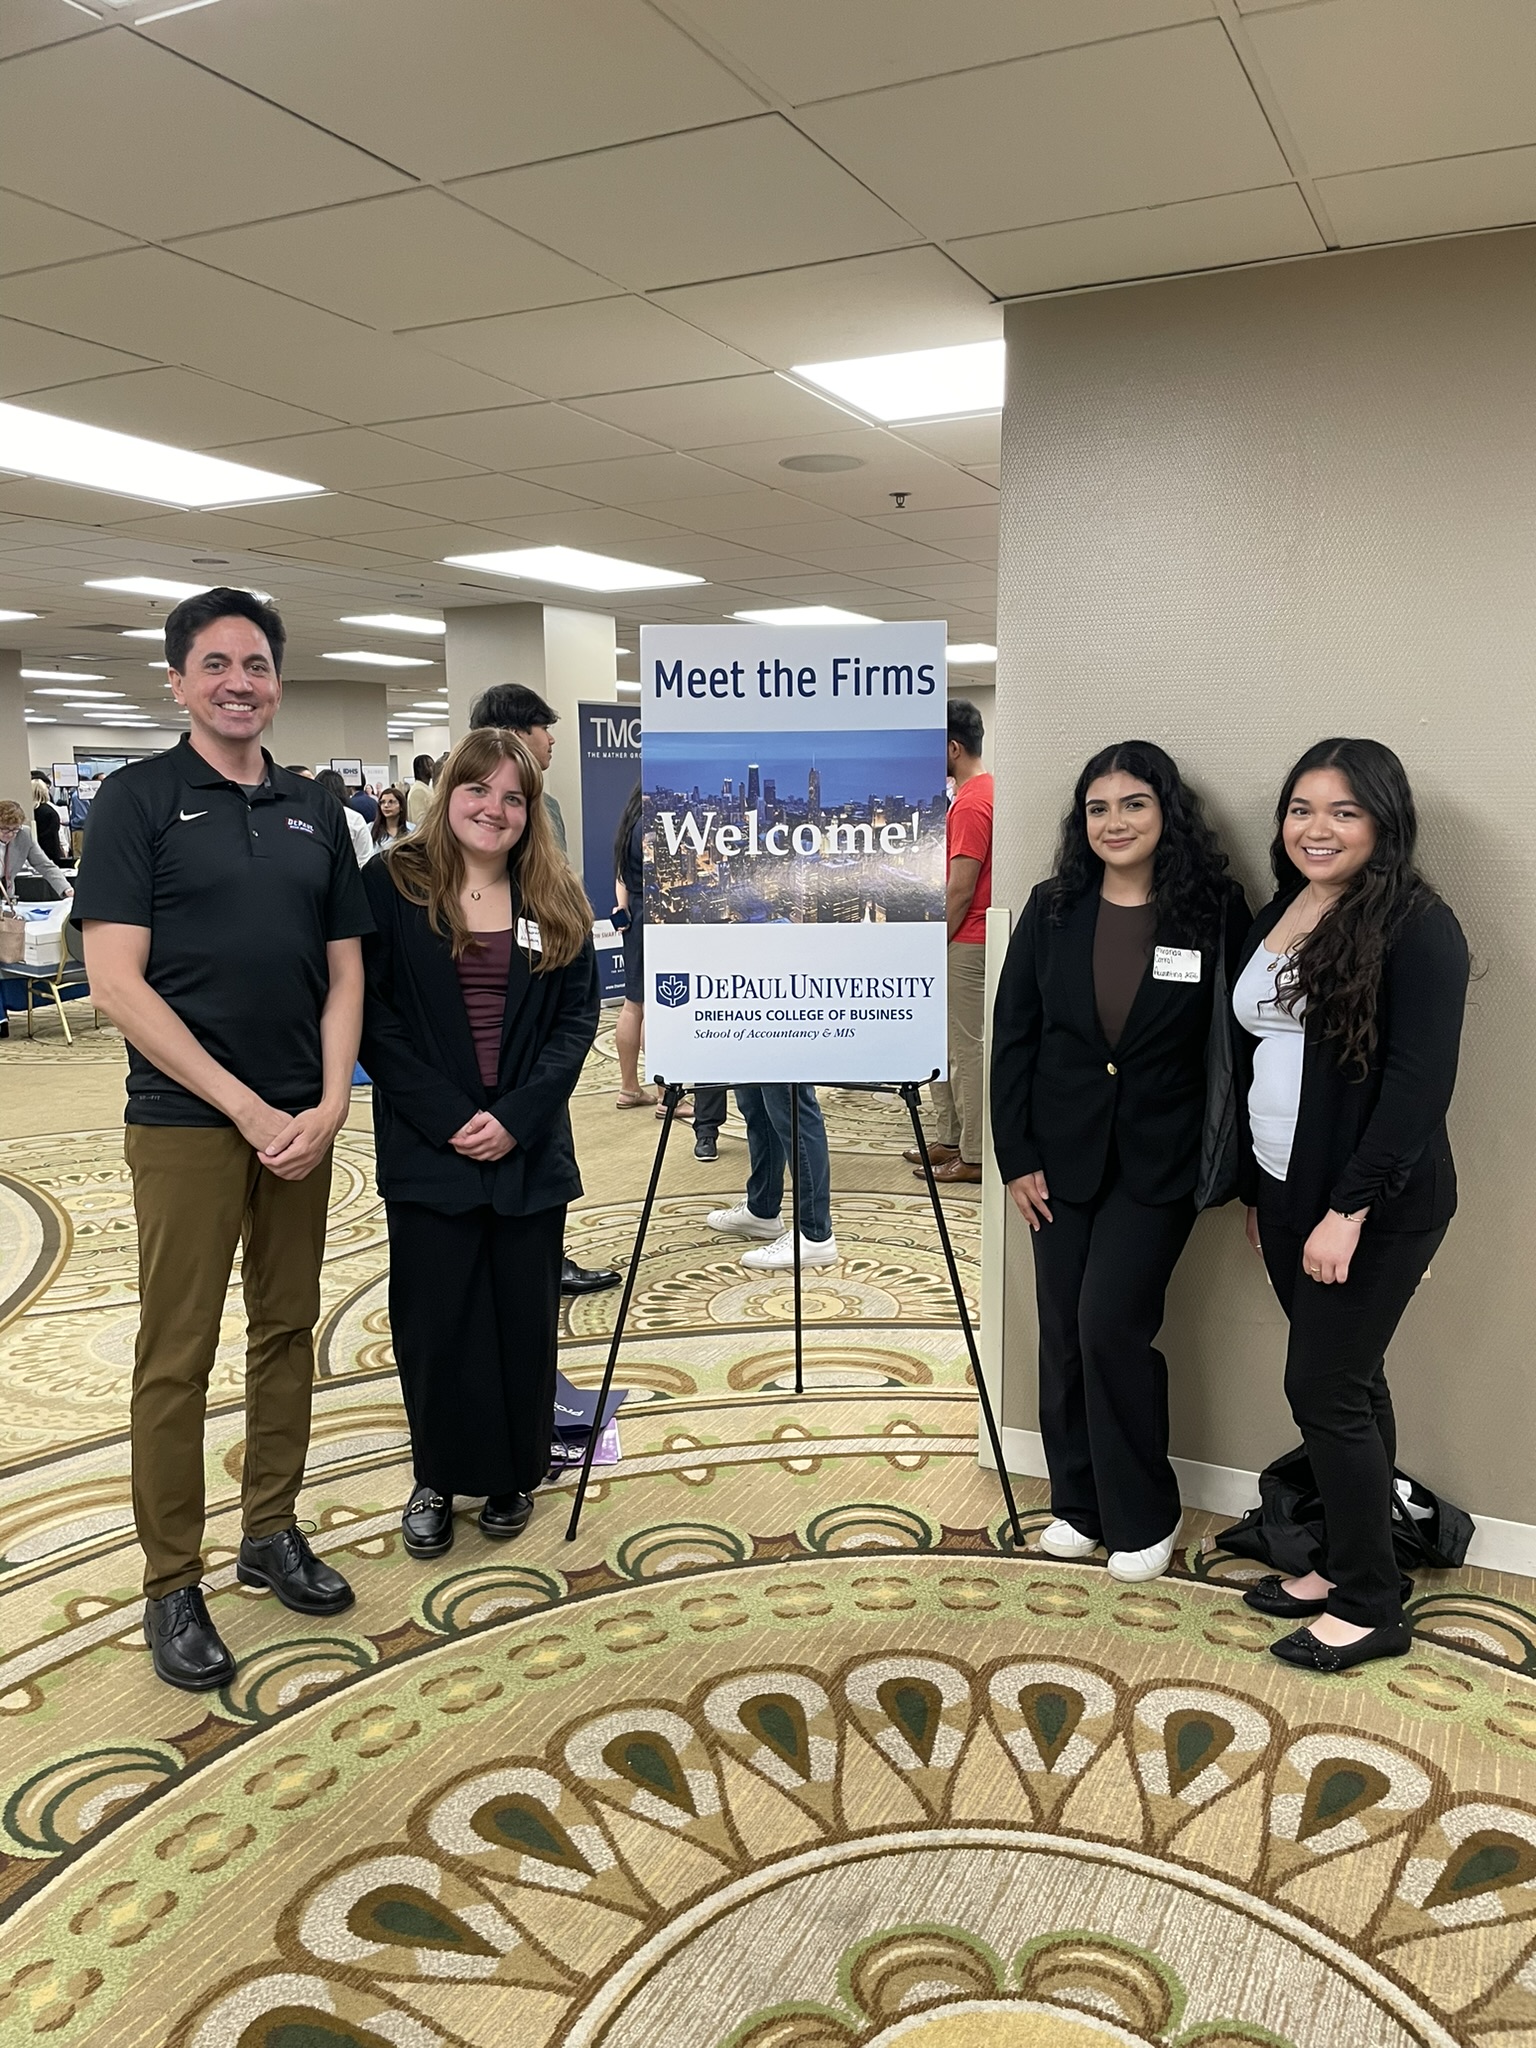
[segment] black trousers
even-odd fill
[[[692,1092],[694,1109],[693,1124],[695,1136],[707,1132],[717,1135],[727,1115],[727,1091],[724,1085],[707,1085],[695,1087]]]
[[[1282,1225],[1276,1213],[1280,1184],[1265,1176],[1260,1182],[1259,1229],[1266,1270],[1290,1325],[1285,1375],[1286,1395],[1309,1455],[1324,1509],[1328,1546],[1316,1569],[1335,1583],[1327,1611],[1361,1627],[1377,1627],[1402,1620],[1402,1577],[1391,1539],[1391,1498],[1396,1450],[1395,1418],[1385,1375],[1385,1352],[1410,1301],[1445,1235],[1445,1227],[1426,1233],[1373,1232],[1367,1220],[1344,1284],[1321,1284],[1303,1274],[1301,1262],[1306,1235]]]
[[[549,1470],[554,1404],[565,1205],[521,1217],[505,1217],[486,1207],[452,1215],[412,1203],[386,1203],[390,1251],[389,1310],[395,1351],[410,1428],[415,1477],[446,1494],[487,1495],[534,1490]]]
[[[1165,1540],[1178,1524],[1182,1508],[1176,1479],[1168,1458],[1168,1364],[1154,1342],[1162,1322],[1167,1285],[1194,1225],[1194,1198],[1158,1205],[1141,1204],[1128,1195],[1113,1157],[1098,1195],[1087,1203],[1050,1200],[1054,1219],[1033,1233],[1039,1332],[1039,1409],[1054,1514],[1114,1551],[1143,1549]]]

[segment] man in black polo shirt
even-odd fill
[[[281,701],[282,622],[274,609],[243,590],[218,588],[182,602],[166,619],[166,654],[174,696],[189,712],[190,734],[163,754],[123,768],[104,782],[93,809],[89,851],[75,899],[93,997],[130,1042],[126,1142],[138,1225],[141,1311],[132,1390],[132,1487],[136,1527],[147,1558],[145,1632],[159,1677],[191,1691],[226,1684],[236,1666],[208,1616],[202,1590],[205,1398],[236,1245],[243,1245],[242,1284],[247,1318],[246,1423],[238,1577],[308,1614],[334,1613],[353,1601],[347,1581],[315,1556],[294,1522],[309,1436],[313,1349],[334,1137],[347,1115],[363,1005],[360,935],[373,929],[342,809],[332,798],[274,764],[260,743]]]

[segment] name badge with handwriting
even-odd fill
[[[525,918],[519,918],[516,929],[516,943],[519,948],[527,951],[541,952],[542,948],[539,928],[536,922]]]
[[[1202,968],[1201,954],[1198,949],[1185,949],[1160,945],[1155,948],[1153,964],[1153,979],[1159,981],[1195,984],[1200,981]]]

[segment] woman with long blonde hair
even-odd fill
[[[368,982],[361,1058],[373,1082],[377,1166],[390,1237],[389,1315],[413,1444],[414,1484],[401,1521],[405,1548],[416,1557],[439,1557],[453,1544],[453,1495],[484,1496],[478,1527],[490,1538],[519,1536],[548,1465],[553,1418],[562,1247],[566,1205],[581,1193],[567,1107],[598,1025],[599,989],[587,899],[552,836],[538,764],[514,733],[488,727],[471,732],[447,757],[426,819],[363,872],[377,931],[364,942]]]

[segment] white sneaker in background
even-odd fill
[[[1178,1526],[1163,1542],[1141,1550],[1111,1552],[1108,1561],[1109,1574],[1119,1580],[1132,1583],[1150,1581],[1164,1574],[1169,1567],[1180,1531]]]
[[[1051,1522],[1038,1538],[1039,1547],[1048,1554],[1062,1559],[1079,1559],[1089,1557],[1099,1546],[1098,1540],[1082,1533],[1064,1519],[1056,1519]]]
[[[780,1217],[762,1218],[752,1213],[744,1201],[736,1207],[711,1211],[706,1218],[708,1227],[722,1234],[771,1242],[782,1234],[783,1226]]]
[[[755,1271],[791,1271],[794,1263],[793,1230],[785,1230],[771,1243],[746,1251],[741,1256],[740,1265]],[[834,1235],[823,1241],[814,1241],[801,1236],[801,1269],[828,1267],[838,1263],[839,1256]]]

